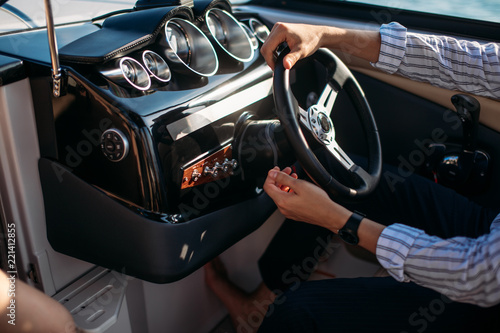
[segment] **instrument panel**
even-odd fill
[[[97,25],[72,27],[76,38],[60,47],[60,58],[66,77],[63,93],[39,118],[51,126],[40,126],[40,168],[47,220],[47,234],[52,247],[59,252],[153,282],[164,283],[184,277],[260,226],[276,208],[270,198],[263,194],[261,180],[253,175],[264,175],[277,159],[267,133],[276,121],[272,91],[272,73],[259,51],[267,28],[260,17],[251,13],[232,11],[229,1],[195,2],[194,7],[179,6],[147,8],[109,16]],[[47,80],[34,80],[33,91],[44,91]],[[38,71],[50,77],[50,67],[39,66]],[[256,124],[248,131],[249,123]],[[44,102],[34,100],[37,106]]]
[[[229,2],[215,1],[205,8],[189,8],[184,6],[148,9],[106,18],[100,30],[64,46],[61,50],[63,62],[69,69],[70,77],[66,99],[74,98],[71,107],[55,114],[58,150],[63,153],[58,160],[90,183],[139,212],[152,212],[162,221],[169,220],[164,216],[172,216],[175,221],[192,219],[192,214],[182,214],[187,201],[191,207],[194,187],[202,191],[207,185],[228,177],[236,189],[226,188],[202,209],[196,209],[197,214],[205,214],[221,207],[221,202],[239,197],[247,190],[235,190],[250,186],[251,181],[242,181],[243,170],[239,173],[240,157],[234,142],[238,141],[240,119],[249,113],[255,119],[272,117],[272,74],[258,50],[269,30],[257,16],[239,12],[233,14]],[[67,133],[65,128],[81,126],[76,132],[85,133],[98,122],[103,120],[110,124],[100,135],[99,149],[86,156],[76,166],[67,162],[74,157],[69,155],[67,146],[76,152],[74,133]],[[116,42],[118,35],[122,40],[121,44]],[[103,48],[95,48],[100,42]]]

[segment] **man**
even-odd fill
[[[484,208],[446,188],[414,175],[392,189],[383,181],[368,203],[355,204],[344,207],[331,200],[323,190],[310,183],[296,178],[289,168],[282,171],[276,168],[269,172],[264,188],[287,218],[308,223],[337,234],[352,217],[354,209],[362,211],[367,217],[357,217],[351,223],[357,224],[358,245],[376,254],[381,265],[387,269],[392,278],[338,279],[290,284],[283,287],[266,276],[273,275],[284,281],[285,273],[265,273],[270,261],[263,257],[260,264],[264,282],[253,295],[245,295],[224,278],[219,260],[207,266],[207,282],[228,308],[234,323],[243,328],[244,318],[251,319],[252,308],[264,299],[274,300],[273,294],[278,294],[259,330],[265,332],[332,332],[433,332],[498,330],[500,326],[500,222],[499,209]],[[495,43],[481,44],[440,36],[432,36],[409,33],[398,23],[383,25],[379,31],[348,30],[330,27],[277,23],[261,51],[271,68],[275,67],[273,52],[280,43],[286,42],[292,51],[282,60],[285,68],[290,69],[299,60],[312,54],[320,47],[346,50],[350,53],[371,62],[377,68],[445,88],[458,90],[500,100],[500,45]],[[284,247],[282,239],[279,246],[273,246],[274,239],[269,247],[277,249]],[[296,244],[303,248],[300,236]]]

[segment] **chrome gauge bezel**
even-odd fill
[[[212,44],[204,33],[200,29],[190,22],[186,20],[178,18],[171,18],[164,26],[164,36],[166,43],[166,49],[165,54],[167,59],[170,63],[173,70],[177,70],[185,73],[189,73],[207,77],[212,76],[218,71],[219,63],[216,52]],[[172,45],[168,37],[169,34],[168,29],[170,25],[174,25],[182,31],[186,39],[186,42],[189,47],[189,56],[186,62],[178,54],[175,46]]]
[[[252,18],[248,20],[248,24],[250,29],[256,37],[260,42],[264,43],[267,37],[269,36],[270,32],[269,28],[263,23],[255,18]]]
[[[132,86],[137,89],[143,91],[148,90],[151,86],[151,80],[148,74],[148,72],[140,62],[133,58],[129,57],[122,57],[119,61],[119,67],[124,79]],[[124,65],[125,61],[127,61],[131,62],[135,65],[138,70],[138,75],[144,76],[144,78],[147,83],[145,86],[141,86],[136,83],[135,83],[128,78],[125,74]],[[147,75],[147,80],[146,78]]]
[[[114,61],[110,65],[106,65],[104,69],[99,72],[113,82],[126,87],[129,86],[142,91],[145,91],[151,88],[151,78],[148,72],[140,62],[135,59],[131,57],[126,56]],[[128,78],[125,72],[125,68],[124,64],[126,61],[131,62],[139,76],[140,74],[146,85],[139,85]]]
[[[174,20],[170,20],[165,26],[165,37],[168,45],[172,50],[180,61],[189,66],[191,59],[191,53],[192,55],[191,46],[191,41],[189,36],[185,30],[180,23]],[[186,46],[186,50],[179,51],[178,46],[172,45],[168,30],[169,25],[177,30],[179,30],[180,34],[183,38]]]
[[[250,28],[245,24],[240,22],[240,25],[247,34],[250,41],[251,41],[253,49],[256,50],[257,50],[259,46],[259,42],[257,38]]]
[[[226,11],[218,8],[212,8],[205,13],[205,25],[211,39],[214,43],[228,55],[238,61],[243,62],[247,62],[253,59],[255,50],[248,34],[241,25],[240,23],[233,15]],[[213,25],[209,24],[209,21],[211,16],[216,19],[212,21],[217,25],[214,27],[224,34],[225,43],[221,43],[221,40],[216,32]]]
[[[164,83],[171,81],[171,73],[170,68],[165,60],[157,53],[150,50],[145,50],[142,54],[142,61],[146,69],[151,76],[157,80]],[[159,68],[156,74],[148,67],[146,57],[148,55],[152,56],[155,59],[156,63]]]

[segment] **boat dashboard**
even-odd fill
[[[4,55],[21,61],[24,69],[21,73],[29,78],[34,104],[40,150],[39,172],[43,191],[48,238],[51,245],[58,252],[149,281],[163,283],[174,281],[186,276],[260,226],[275,210],[274,204],[261,188],[268,170],[275,165],[287,165],[294,162],[274,111],[272,72],[259,52],[260,47],[269,33],[270,25],[255,13],[234,10],[229,1],[195,2],[194,6],[175,6],[140,8],[99,18],[94,21],[58,27],[59,59],[63,69],[59,97],[52,96],[53,84],[45,29],[23,32],[25,43],[12,44],[10,35],[0,36],[0,46]],[[311,85],[294,77],[293,81]]]

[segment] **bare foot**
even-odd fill
[[[257,331],[265,316],[269,307],[273,302],[276,296],[262,283],[253,293],[249,294],[245,292],[235,285],[228,279],[226,269],[218,256],[213,260],[204,266],[205,276],[206,283],[227,308],[232,321],[235,328],[238,333],[252,333]]]

